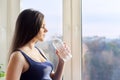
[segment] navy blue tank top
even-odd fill
[[[53,68],[53,64],[49,61],[48,60],[44,62],[39,62],[35,61],[25,54],[23,51],[19,50],[25,58],[27,61],[29,65],[29,69],[25,72],[21,74],[20,80],[52,80],[50,76],[51,71],[52,73]],[[40,54],[44,57],[45,57],[40,51],[39,49]]]

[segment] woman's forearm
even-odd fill
[[[56,70],[53,77],[53,80],[62,80],[63,72],[65,62],[61,60],[60,59]]]

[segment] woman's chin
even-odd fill
[[[45,41],[43,40],[45,39],[40,39],[41,42]]]

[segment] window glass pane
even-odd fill
[[[119,11],[120,4],[119,6],[120,2],[119,0],[82,0],[82,44],[83,48],[82,57],[82,69],[83,67],[82,76],[82,80],[119,80],[120,78],[119,76],[120,72],[120,33],[119,29],[120,25],[120,9]]]
[[[51,44],[51,39],[55,36],[60,37],[58,38],[62,38],[62,0],[51,0],[53,1],[49,0],[21,0],[21,11],[28,8],[32,8],[38,10],[44,14],[45,16],[46,28],[47,26],[48,31],[46,35],[46,38],[44,42],[41,42],[37,43],[37,46],[43,50],[43,51],[52,62],[53,60],[53,64],[54,62],[56,66],[57,61],[56,63],[56,57],[55,53],[54,55],[55,51],[52,45]]]

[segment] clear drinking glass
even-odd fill
[[[72,57],[71,53],[70,52],[72,51],[69,51],[68,46],[66,48],[65,45],[62,40],[58,38],[54,38],[52,41],[52,43],[54,47],[58,52],[58,55],[65,61],[67,61],[71,59]]]

